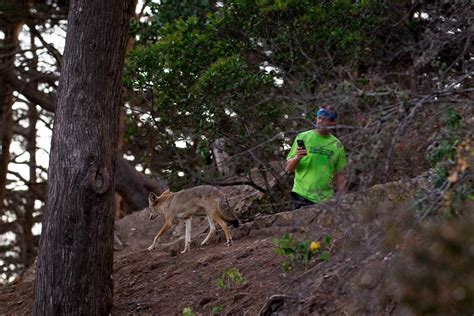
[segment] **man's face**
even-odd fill
[[[335,125],[337,123],[336,122],[326,117],[322,116],[318,116],[316,119],[316,128],[320,134],[326,135],[331,133],[331,127]]]

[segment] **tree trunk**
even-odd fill
[[[134,167],[123,158],[118,158],[116,164],[116,190],[123,199],[127,206],[125,210],[128,213],[142,209],[148,206],[148,196],[150,192],[153,192],[159,194],[163,192],[167,188],[167,184],[163,180],[157,179],[155,180],[148,178],[141,173],[137,172]]]
[[[37,268],[33,311],[35,315],[56,315],[60,314],[83,315],[109,315],[112,305],[113,285],[112,281],[113,249],[113,210],[115,147],[117,142],[119,105],[122,85],[121,78],[127,34],[133,3],[127,0],[71,0],[68,21],[68,29],[55,118],[50,158],[47,197]]]
[[[0,40],[0,217],[3,213],[6,188],[6,178],[8,171],[9,158],[13,123],[12,116],[13,90],[9,83],[6,75],[9,69],[14,68],[14,62],[18,44],[19,34],[24,23],[23,19],[26,15],[27,7],[26,1],[8,0],[2,2],[1,8],[2,12],[9,19],[5,19],[11,24],[0,24],[0,30],[4,35],[3,40]]]
[[[34,222],[33,215],[36,197],[35,193],[28,189],[25,205],[23,223],[22,222],[23,230],[23,246],[21,250],[22,256],[22,260],[26,267],[28,267],[33,263],[36,256],[36,247],[33,234],[32,233],[32,229]],[[34,104],[29,104],[29,123],[30,125],[28,129],[27,148],[30,157],[29,164],[29,179],[30,183],[37,183],[36,170],[36,124],[38,115]]]
[[[25,267],[29,267],[33,263],[36,256],[35,250],[36,246],[33,238],[32,229],[34,223],[33,216],[35,201],[36,200],[34,192],[32,190],[28,190],[25,203],[23,223],[23,246],[21,250],[21,256]],[[29,125],[25,136],[26,140],[26,149],[29,155],[29,183],[37,183],[36,169],[37,167],[36,158],[36,144],[38,113],[36,109],[36,104],[32,103],[29,103],[28,114]],[[36,52],[35,36],[30,35],[30,43],[34,57],[31,59],[30,68],[36,71],[38,67],[38,56]],[[32,84],[37,90],[37,83],[32,83]],[[31,30],[33,26],[29,26]]]
[[[8,84],[7,85],[1,76],[0,79],[0,142],[0,217],[3,213],[6,188],[6,179],[8,171],[10,148],[12,133],[12,128],[13,124],[11,108],[12,102],[12,91]]]

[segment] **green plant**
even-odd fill
[[[185,307],[182,312],[182,316],[193,316],[195,315],[190,307]]]
[[[238,285],[245,284],[246,282],[245,278],[243,276],[237,268],[231,268],[224,271],[221,277],[217,279],[217,286],[224,289],[229,289],[234,285]]]
[[[288,258],[282,263],[282,267],[286,272],[298,264],[307,267],[312,258],[319,256],[319,260],[324,261],[330,259],[330,250],[332,242],[332,237],[327,235],[323,237],[323,241],[299,240],[295,239],[291,234],[285,234],[282,238],[273,240],[275,246],[274,250],[276,254]]]
[[[217,315],[221,313],[223,309],[224,308],[220,305],[215,305],[217,306],[213,306],[212,309],[212,313],[213,315]]]

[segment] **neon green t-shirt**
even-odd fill
[[[334,175],[343,170],[347,164],[347,160],[344,148],[340,140],[333,135],[323,136],[319,135],[313,130],[309,130],[298,134],[287,157],[287,160],[295,157],[297,150],[297,140],[302,139],[309,154],[301,159],[295,171],[295,177],[292,191],[313,202],[320,202],[330,198],[334,195],[333,183]]]

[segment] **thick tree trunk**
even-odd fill
[[[128,29],[133,3],[128,0],[73,0],[70,4],[67,35],[52,142],[49,169],[48,191],[39,253],[35,287],[35,301],[33,309],[35,315],[109,315],[112,306],[113,222],[113,209],[115,148],[117,140],[122,68]]]

